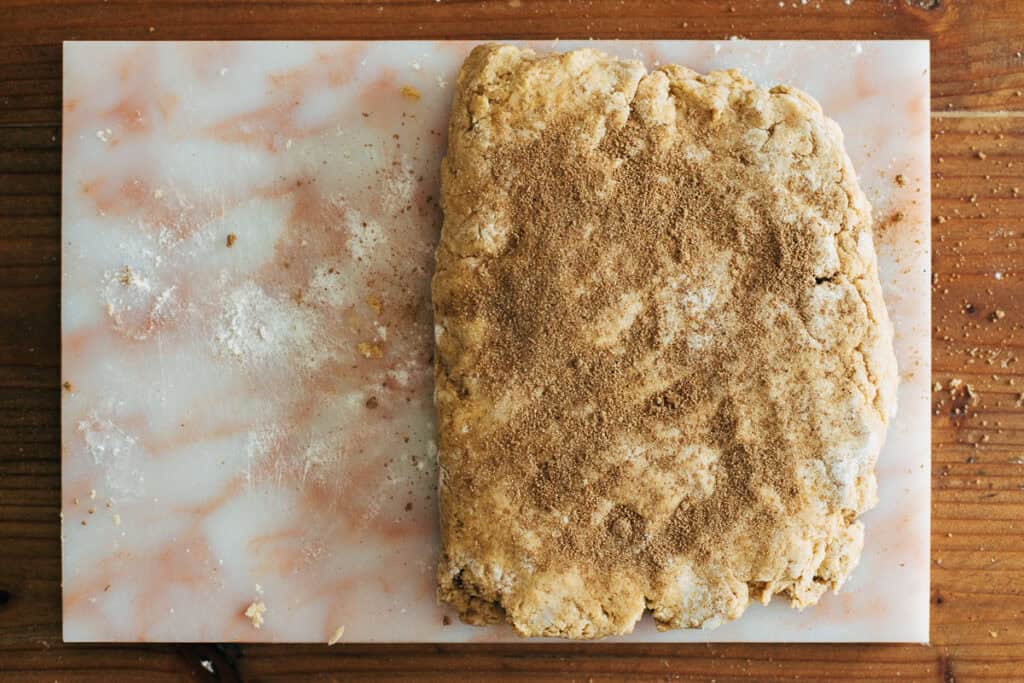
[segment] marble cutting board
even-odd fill
[[[343,43],[73,43],[64,46],[62,297],[62,509],[64,638],[68,641],[328,641],[496,641],[517,639],[508,628],[468,628],[435,601],[433,573],[437,549],[429,290],[433,246],[439,227],[437,172],[454,78],[472,43],[400,42]],[[783,82],[809,91],[845,131],[848,149],[874,208],[884,291],[895,325],[901,375],[900,408],[878,465],[881,505],[864,517],[868,532],[862,562],[842,592],[801,613],[776,603],[751,607],[741,620],[711,631],[657,632],[648,618],[627,641],[924,641],[928,640],[930,436],[929,64],[927,42],[679,42],[556,41],[532,44],[541,51],[589,46],[656,65],[675,61],[701,71],[737,67],[765,86]],[[259,630],[243,612],[254,602],[266,608]]]

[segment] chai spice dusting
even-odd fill
[[[723,470],[714,499],[691,508],[684,508],[642,548],[620,544],[606,528],[586,523],[618,474],[613,466],[602,472],[600,480],[581,486],[579,473],[622,432],[648,434],[662,411],[649,411],[659,396],[634,396],[622,390],[639,380],[632,367],[657,345],[658,316],[652,311],[640,318],[623,339],[623,354],[601,352],[572,332],[591,323],[595,311],[614,305],[621,292],[649,290],[665,277],[666,265],[657,259],[665,243],[675,244],[674,258],[684,263],[735,244],[738,232],[763,233],[772,229],[770,216],[764,211],[761,225],[740,222],[728,203],[737,191],[724,176],[690,164],[677,156],[629,155],[631,143],[645,134],[632,124],[605,139],[595,152],[580,154],[578,144],[579,122],[569,120],[558,122],[529,146],[511,145],[494,150],[493,165],[497,175],[512,178],[507,209],[517,230],[514,247],[488,265],[490,277],[473,297],[492,306],[493,324],[505,330],[476,368],[485,382],[501,383],[523,372],[543,380],[544,401],[529,404],[509,424],[498,445],[503,450],[522,454],[522,459],[500,460],[491,474],[513,483],[517,503],[529,507],[564,510],[570,518],[540,564],[572,558],[601,566],[636,562],[656,571],[670,558],[685,550],[706,553],[744,517],[751,534],[761,537],[772,517],[751,515],[752,489],[767,482],[789,506],[798,492],[792,482],[794,462],[807,453],[785,453],[782,435],[772,436],[775,446],[754,452],[736,447],[722,459]],[[750,260],[739,275],[741,283],[766,286],[794,300],[811,276],[812,257],[801,244],[780,239],[776,245],[749,241]],[[710,352],[692,353],[681,344],[662,350],[662,361],[686,370],[675,410],[684,412],[707,387],[728,382],[721,369],[742,354],[756,367],[765,357],[756,344],[743,348],[713,347]],[[709,440],[726,449],[734,443],[734,423],[723,413],[704,426]],[[579,301],[564,295],[592,273],[601,272],[604,281]],[[730,301],[744,320],[754,320],[748,309],[757,305],[739,286]],[[615,243],[627,248],[611,269],[603,268],[605,255]],[[597,225],[588,240],[567,237],[581,225]],[[594,404],[594,413],[579,417],[569,407]],[[621,167],[607,177],[607,159],[623,159]],[[758,339],[757,323],[747,322],[751,338]],[[720,226],[734,226],[731,232],[718,233]],[[674,183],[657,182],[658,177],[672,178]],[[556,339],[558,343],[537,343],[543,339]]]

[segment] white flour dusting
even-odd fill
[[[309,444],[302,456],[302,473],[301,477],[303,482],[310,480],[320,484],[325,484],[328,480],[327,472],[329,467],[336,459],[338,452],[336,448],[329,447],[324,440],[315,440]]]
[[[392,379],[401,387],[407,387],[409,384],[410,378],[408,370],[400,366],[400,367],[387,371],[387,376]]]
[[[348,246],[351,254],[357,261],[368,263],[383,244],[385,239],[384,229],[375,221],[366,219],[359,211],[350,208],[346,211],[344,226],[349,235]]]
[[[386,239],[385,231],[379,223],[367,217],[357,209],[349,205],[343,196],[335,195],[330,200],[333,205],[342,211],[343,219],[335,229],[344,230],[348,235],[347,245],[350,253],[357,262],[369,264],[377,252],[384,246]],[[388,193],[385,192],[385,202]]]
[[[322,264],[315,268],[308,287],[309,298],[316,304],[334,307],[342,307],[352,302],[353,296],[347,277],[336,268]]]
[[[255,484],[253,468],[261,464],[263,460],[279,449],[285,436],[285,431],[279,426],[275,424],[270,424],[250,431],[247,436],[245,449],[246,457],[246,482],[251,486]]]
[[[157,327],[172,317],[175,309],[175,286],[161,288],[154,286],[153,281],[139,270],[126,266],[114,271],[105,271],[101,290],[107,313],[117,331],[133,339],[140,341],[147,339]]]
[[[324,403],[324,409],[334,417],[328,425],[312,426],[309,431],[307,443],[298,461],[301,466],[301,478],[303,482],[311,481],[319,485],[329,485],[338,486],[343,482],[343,474],[340,466],[350,451],[352,437],[347,429],[338,429],[336,425],[350,425],[357,424],[366,410],[367,393],[356,390],[335,397],[328,403]]]
[[[350,252],[355,259],[365,263],[370,261],[375,253],[383,246],[385,239],[385,234],[381,226],[373,220],[354,225],[350,222],[347,226],[350,231],[351,238],[348,243]]]
[[[140,470],[142,457],[137,438],[108,419],[101,418],[94,412],[87,417],[79,422],[78,429],[83,436],[87,452],[92,458],[95,464],[105,472],[107,486],[120,497],[142,496],[145,492],[144,477]]]
[[[391,215],[397,215],[411,203],[416,187],[415,171],[404,154],[400,166],[395,172],[388,174],[383,184],[382,205],[385,212]]]
[[[256,366],[282,362],[296,356],[305,367],[315,367],[325,360],[322,349],[316,349],[317,318],[313,313],[288,300],[276,300],[253,282],[247,282],[228,294],[214,334],[214,342],[216,349],[246,365]]]

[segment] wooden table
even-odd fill
[[[0,4],[0,680],[273,680],[410,678],[441,681],[457,674],[476,679],[658,678],[729,681],[806,680],[1024,680],[1024,369],[1018,358],[1024,347],[1024,100],[1024,3],[1019,0],[733,0],[628,2],[616,0],[377,0],[370,2],[171,2],[6,0]],[[637,645],[365,646],[64,645],[61,640],[59,509],[59,364],[61,40],[70,39],[498,38],[517,37],[855,39],[929,38],[932,42],[934,270],[934,379],[945,387],[935,393],[933,509],[932,646]],[[951,400],[945,384],[955,378],[971,385],[976,398]],[[202,660],[211,660],[216,677],[203,668]]]

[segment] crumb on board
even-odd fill
[[[69,381],[64,381],[62,385],[62,386],[65,390],[69,392],[73,391],[73,386],[71,382]]]
[[[979,395],[973,386],[957,378],[953,378],[947,384],[947,389],[952,405],[952,411],[953,415],[961,416],[966,414],[967,408],[977,405],[979,399]]]
[[[376,396],[372,396],[367,399],[365,403],[365,407],[372,410],[377,408],[379,406],[379,402]]]
[[[266,604],[262,601],[254,601],[244,610],[244,616],[250,620],[254,628],[259,629],[261,628],[264,622],[264,615],[267,611]]]
[[[906,182],[905,176],[902,174],[896,174],[895,181],[896,185],[901,187],[905,186]]]
[[[344,634],[345,626],[341,625],[335,630],[333,634],[327,642],[327,646],[332,646],[340,641]]]
[[[415,87],[408,85],[404,85],[401,89],[401,94],[404,99],[414,102],[421,100],[421,94]]]
[[[237,240],[237,235],[233,233],[228,233],[226,237],[226,247],[230,248],[234,245]]]
[[[145,288],[147,286],[144,278],[129,266],[124,266],[115,273],[114,278],[118,283],[125,287]]]
[[[442,625],[447,626],[451,624],[451,618],[447,615],[443,615],[442,620]]]
[[[371,359],[378,359],[382,357],[383,353],[381,347],[377,344],[369,342],[360,342],[357,347],[358,351],[364,358]]]

